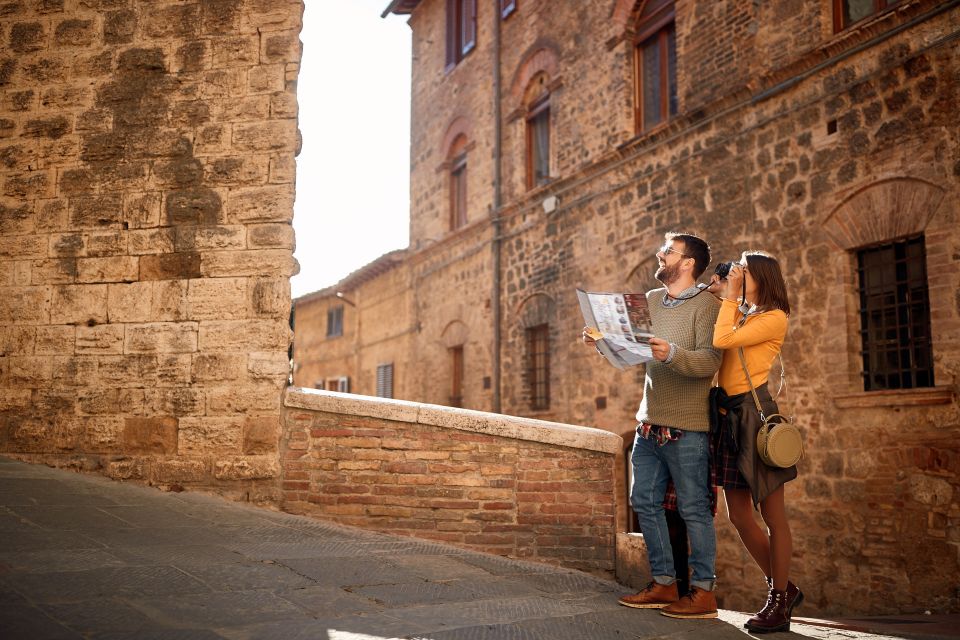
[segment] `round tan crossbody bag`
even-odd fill
[[[793,466],[803,457],[803,439],[799,429],[793,422],[791,418],[778,413],[769,416],[765,416],[751,379],[746,363],[742,346],[739,350],[740,358],[762,425],[757,435],[757,451],[762,461],[769,466],[775,467],[786,468]]]

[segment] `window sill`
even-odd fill
[[[841,409],[856,408],[867,408],[889,406],[922,406],[948,404],[954,401],[955,395],[952,387],[940,386],[935,387],[899,390],[871,391],[832,396],[836,407]]]

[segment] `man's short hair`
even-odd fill
[[[694,258],[695,262],[693,273],[694,280],[698,279],[702,275],[709,265],[711,260],[711,254],[709,246],[704,240],[692,234],[684,233],[669,232],[664,235],[667,242],[674,240],[683,242],[684,246],[683,253],[688,257]]]

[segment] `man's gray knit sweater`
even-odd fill
[[[712,295],[705,293],[696,296],[673,308],[663,306],[666,289],[660,288],[646,293],[654,335],[675,345],[673,357],[669,363],[654,360],[647,363],[643,398],[636,416],[639,422],[678,428],[684,430],[704,432],[709,431],[708,396],[710,387],[721,362],[721,351],[712,347],[714,327],[719,310],[719,303]]]

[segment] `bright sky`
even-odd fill
[[[295,256],[300,264],[300,274],[291,279],[294,298],[334,284],[349,273],[389,251],[409,245],[409,175],[411,32],[404,16],[379,17],[390,0],[307,0],[302,31],[303,54],[298,83],[299,125],[304,140],[298,160],[294,225],[297,246]]]

